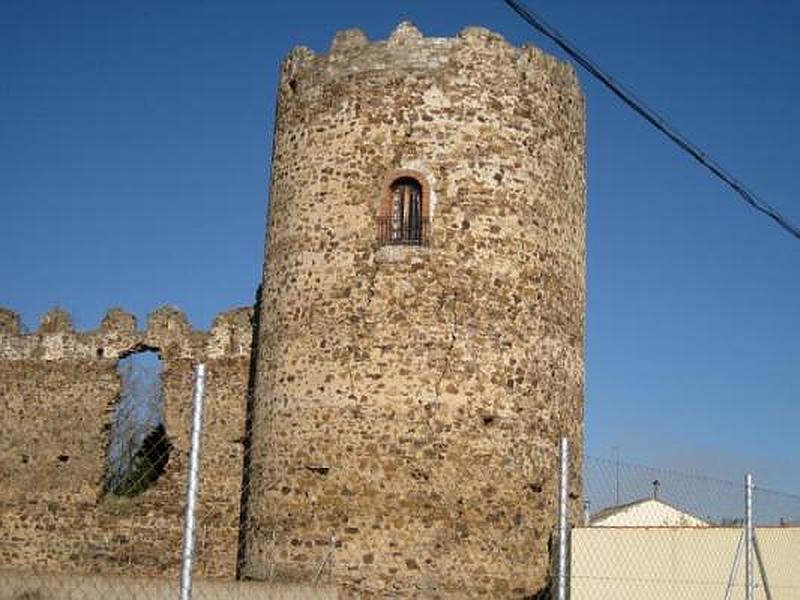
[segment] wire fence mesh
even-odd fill
[[[800,508],[800,497],[757,489],[752,492],[754,547],[748,560],[746,537],[746,481],[734,482],[587,456],[584,463],[585,478],[583,523],[572,530],[571,590],[573,599],[705,599],[800,598],[800,529],[796,526]],[[749,567],[754,573],[752,595],[748,595],[746,574]]]
[[[76,378],[74,362],[31,370],[30,382],[22,386],[9,376],[2,389],[3,420],[8,426],[15,417],[15,426],[4,438],[0,493],[0,599],[133,597],[142,598],[177,594],[177,580],[168,575],[177,572],[180,554],[183,496],[175,493],[183,486],[182,459],[173,452],[176,439],[164,426],[161,363],[153,353],[143,364],[138,355],[115,361],[100,361]],[[106,407],[108,413],[107,428],[98,431],[93,427],[95,402],[85,398],[103,398],[105,391],[119,389],[114,402]],[[38,409],[15,410],[15,403],[29,403]]]
[[[248,454],[247,417],[229,424],[221,403],[208,403],[201,423],[196,503],[188,529],[193,541],[189,571],[181,550],[186,547],[186,511],[192,449],[192,364],[159,374],[162,386],[187,398],[180,408],[165,409],[155,386],[138,386],[150,390],[146,410],[124,396],[111,410],[105,463],[94,467],[98,486],[68,468],[81,457],[65,455],[24,482],[24,469],[4,463],[2,477],[13,484],[0,487],[0,501],[4,516],[0,541],[0,600],[127,598],[187,598],[187,575],[193,598],[333,598],[342,579],[359,582],[361,592],[371,596],[463,597],[464,590],[437,577],[444,565],[426,558],[428,540],[479,547],[490,554],[506,553],[511,541],[522,540],[531,550],[506,571],[479,562],[470,566],[474,592],[489,597],[515,597],[545,569],[551,582],[558,581],[558,498],[566,499],[570,527],[564,576],[570,599],[701,599],[800,598],[800,496],[755,487],[752,492],[754,539],[750,561],[746,548],[745,480],[734,482],[582,455],[578,451],[570,458],[568,488],[558,488],[558,449],[549,447],[537,458],[527,455],[501,465],[506,476],[528,481],[531,502],[552,517],[545,525],[528,516],[523,507],[508,504],[496,517],[496,527],[476,535],[464,524],[486,507],[465,505],[460,499],[491,493],[490,476],[496,466],[474,465],[461,477],[441,478],[417,468],[407,480],[406,498],[456,507],[462,515],[441,515],[440,521],[428,525],[435,533],[433,539],[414,530],[411,520],[402,523],[402,513],[415,511],[412,503],[398,505],[397,541],[413,549],[417,543],[419,559],[349,551],[342,541],[359,534],[354,528],[320,529],[317,534],[282,541],[301,548],[293,557],[269,533],[258,540],[268,565],[257,581],[244,581],[242,559],[255,536],[245,508],[253,481],[245,476],[258,458]],[[229,386],[224,369],[216,365],[209,371],[208,391],[213,396]],[[32,445],[13,438],[7,442],[27,461],[43,461]],[[304,478],[326,478],[326,465],[303,465]],[[410,431],[420,428],[419,417],[400,417]],[[314,514],[314,502],[325,502],[325,497],[305,501],[304,514]],[[415,573],[416,586],[410,590],[402,573]],[[753,573],[753,595],[747,596],[748,564]],[[208,427],[223,428],[227,435],[208,435]],[[64,413],[64,427],[80,427]],[[40,431],[39,436],[58,436],[57,431]]]
[[[51,427],[35,432],[35,438],[4,438],[0,498],[0,600],[204,598],[256,599],[282,598],[323,599],[337,596],[329,585],[332,556],[314,583],[289,585],[236,580],[240,525],[244,422],[231,415],[231,431],[239,433],[234,441],[204,432],[202,426],[227,420],[222,406],[212,404],[204,417],[192,411],[202,396],[191,362],[161,373],[160,361],[150,357],[146,362],[121,360],[115,366],[121,385],[116,401],[109,407],[108,427],[100,436],[72,430],[85,420],[78,407],[74,420],[66,410],[62,417],[41,419]],[[48,462],[53,447],[69,446],[74,437],[87,437],[92,446],[105,445],[105,454],[94,452],[91,458],[62,454]],[[224,366],[218,365],[209,385],[228,389]],[[16,394],[2,394],[3,413],[13,414]],[[183,396],[183,402],[164,411],[164,388],[173,398]],[[187,510],[191,480],[196,480],[193,510]],[[12,455],[23,456],[19,465],[9,460]],[[90,381],[79,393],[92,393]],[[24,478],[29,463],[34,477]]]

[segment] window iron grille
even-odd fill
[[[419,246],[428,246],[430,239],[430,222],[426,219],[420,219],[405,221],[400,221],[394,216],[378,217],[377,225],[378,227],[378,242],[382,245]]]

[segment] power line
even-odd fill
[[[554,42],[580,65],[603,84],[627,105],[735,191],[753,208],[769,217],[792,236],[800,240],[800,228],[792,223],[775,208],[758,197],[756,193],[750,190],[735,177],[672,126],[662,117],[633,94],[596,64],[555,29],[517,0],[503,0],[529,24]]]

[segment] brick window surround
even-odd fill
[[[380,245],[428,246],[430,238],[430,187],[424,175],[418,171],[403,169],[394,171],[385,179],[383,192],[377,216],[377,237]]]

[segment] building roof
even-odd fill
[[[646,498],[625,504],[606,508],[592,515],[589,521],[589,526],[600,527],[606,526],[631,527],[706,527],[711,524],[695,516],[662,500],[653,498]]]

